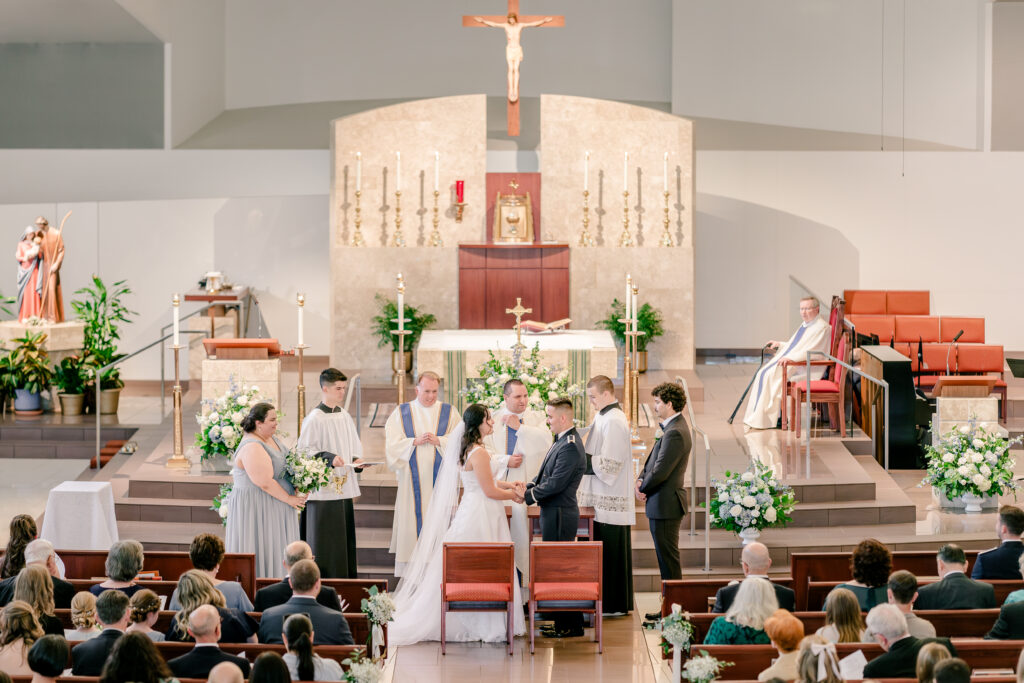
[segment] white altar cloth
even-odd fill
[[[107,551],[113,543],[119,541],[112,488],[110,482],[86,481],[65,481],[52,489],[49,493],[40,537],[51,542],[58,549]]]

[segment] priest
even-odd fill
[[[450,404],[437,402],[440,378],[435,372],[425,371],[418,376],[415,388],[417,399],[397,406],[385,424],[385,453],[387,465],[397,476],[398,486],[389,552],[395,554],[395,576],[401,576],[405,566],[410,560],[430,502],[434,481],[439,471],[448,435],[458,424],[461,416]]]
[[[493,432],[484,438],[484,445],[493,455],[497,469],[496,478],[506,481],[530,481],[537,476],[545,455],[552,443],[552,436],[546,424],[546,416],[543,412],[528,409],[529,401],[526,385],[520,379],[509,379],[503,387],[504,403],[492,416],[494,424]],[[515,563],[523,582],[529,583],[529,550],[531,537],[526,505],[506,500],[506,506],[511,508],[510,531],[515,547]],[[524,600],[528,599],[527,592],[523,591]]]
[[[347,386],[347,376],[337,369],[329,368],[320,373],[319,381],[322,393],[322,400],[303,421],[297,447],[306,449],[328,461],[334,467],[334,480],[332,484],[310,495],[300,518],[300,537],[311,546],[322,576],[330,578],[358,578],[353,499],[361,495],[356,474],[361,471],[362,446],[353,420],[343,407]]]
[[[784,388],[782,384],[782,366],[784,362],[793,363],[788,375],[789,379],[796,381],[807,377],[798,365],[805,361],[808,351],[825,351],[829,340],[830,325],[819,315],[819,301],[813,297],[806,297],[800,300],[800,314],[803,322],[787,342],[769,341],[767,346],[778,352],[759,369],[755,377],[744,420],[746,428],[765,429],[776,428],[780,419]],[[812,379],[819,379],[823,370],[818,369]]]
[[[623,616],[633,609],[633,584],[631,558],[631,528],[635,521],[635,508],[633,491],[634,473],[631,448],[632,444],[628,419],[614,395],[614,387],[611,379],[603,375],[597,375],[588,382],[586,392],[595,415],[588,432],[585,448],[587,460],[587,467],[578,492],[579,506],[594,508],[594,541],[602,541],[603,599],[603,611],[612,616]]]

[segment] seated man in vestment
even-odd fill
[[[820,316],[820,305],[815,297],[806,297],[800,300],[800,314],[803,321],[787,342],[769,341],[767,347],[778,352],[757,371],[749,397],[744,422],[747,428],[764,429],[776,428],[780,419],[783,396],[782,375],[783,363],[791,363],[788,374],[790,382],[806,378],[805,371],[800,368],[799,364],[806,361],[808,351],[826,351],[829,340],[830,325]],[[823,370],[818,365],[811,379],[819,379]]]

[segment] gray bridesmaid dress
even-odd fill
[[[252,482],[247,473],[236,465],[232,467],[233,486],[229,498],[229,510],[226,528],[226,551],[230,553],[254,553],[256,577],[284,577],[283,559],[285,546],[300,539],[298,512],[290,506],[265,492]],[[239,444],[236,454],[245,444],[254,441],[259,442],[272,460],[274,478],[287,493],[294,495],[294,488],[285,475],[285,460],[288,450],[274,437],[275,450],[254,436],[246,436]]]

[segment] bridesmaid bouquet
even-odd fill
[[[285,469],[289,479],[297,493],[309,494],[317,491],[331,483],[333,476],[333,470],[326,461],[312,454],[306,449],[293,447],[286,456]]]

